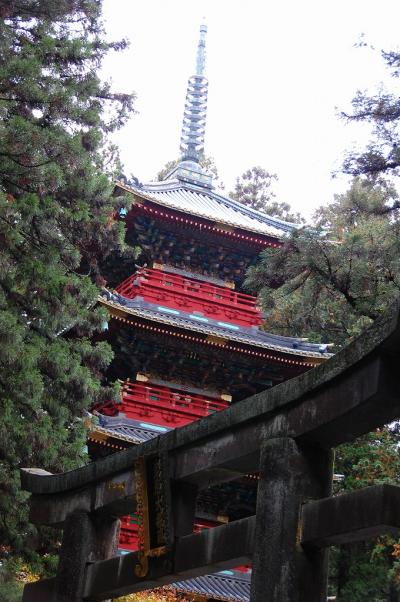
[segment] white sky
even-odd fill
[[[357,89],[373,89],[388,76],[378,50],[399,48],[400,0],[181,0],[104,0],[104,21],[110,39],[128,38],[132,44],[127,51],[107,57],[103,73],[114,82],[114,90],[137,93],[137,113],[116,137],[127,176],[133,174],[144,182],[152,179],[168,160],[178,158],[181,126],[188,78],[194,71],[200,22],[204,16],[208,27],[206,74],[209,80],[209,95],[205,152],[214,158],[227,191],[233,188],[235,177],[255,164],[278,174],[279,182],[274,187],[278,200],[290,202],[294,210],[308,216],[316,206],[332,201],[334,192],[342,191],[347,187],[343,177],[332,180],[331,173],[340,166],[344,151],[367,140],[365,128],[355,125],[347,125],[338,118],[337,111],[347,108]],[[363,32],[377,52],[354,47]],[[390,80],[391,89],[398,87],[398,80]]]

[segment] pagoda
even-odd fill
[[[226,408],[232,403],[307,371],[328,358],[327,346],[309,343],[306,339],[280,336],[266,332],[263,326],[263,316],[256,298],[242,290],[247,267],[254,265],[262,249],[281,247],[285,239],[297,226],[245,206],[215,191],[212,176],[200,166],[204,151],[208,82],[204,75],[206,26],[201,25],[195,74],[189,78],[184,113],[180,150],[182,158],[163,180],[146,183],[121,177],[116,183],[115,194],[122,199],[118,218],[126,223],[126,244],[141,248],[140,265],[133,265],[132,260],[119,257],[109,272],[109,279],[98,301],[108,310],[109,320],[104,336],[112,345],[115,355],[107,377],[121,381],[121,398],[92,407],[88,447],[90,457],[97,458],[142,442]],[[197,493],[195,532],[226,522],[254,514],[258,476],[253,474],[215,487],[206,487]],[[184,599],[204,602],[216,600],[248,601],[250,580],[249,566],[174,584],[173,589]],[[138,519],[133,515],[122,518],[119,545],[121,554],[139,549]]]

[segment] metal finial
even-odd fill
[[[180,150],[182,154],[182,160],[187,160],[198,162],[204,150],[204,142],[206,117],[208,86],[208,81],[204,76],[205,58],[206,54],[205,49],[205,41],[207,30],[207,26],[203,23],[200,27],[200,38],[197,51],[196,74],[189,78],[188,83],[182,130]]]
[[[206,54],[205,45],[206,47],[206,40],[207,26],[203,23],[200,27],[200,37],[197,51],[196,72],[197,76],[203,76],[204,74]]]

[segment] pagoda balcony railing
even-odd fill
[[[129,515],[121,517],[120,528],[119,543],[118,547],[124,550],[135,551],[139,549],[139,528],[136,515]]]
[[[176,427],[184,425],[230,406],[227,401],[209,398],[201,395],[172,390],[166,387],[156,387],[147,383],[135,382],[125,382],[122,388],[122,403],[118,405],[119,410],[125,414],[127,418],[143,421],[147,421],[160,426]]]
[[[227,287],[221,286],[156,269],[140,268],[137,272],[129,277],[116,288],[117,292],[130,300],[140,295],[145,301],[180,310],[200,314],[212,319],[221,320],[244,326],[259,326],[262,322],[262,315],[257,305],[257,297],[237,292]]]
[[[119,548],[128,551],[135,551],[139,549],[139,531],[138,520],[135,514],[134,514],[121,517],[119,543]],[[199,533],[205,529],[212,528],[221,524],[220,522],[203,519],[195,519],[193,530],[194,533]]]
[[[139,531],[138,520],[135,514],[134,514],[121,517],[120,527],[119,546],[118,544],[119,549],[128,552],[137,551],[139,548]],[[218,521],[196,518],[193,527],[193,533],[199,533],[207,529],[213,528],[223,523]],[[251,569],[251,565],[241,565],[234,570],[246,573]]]

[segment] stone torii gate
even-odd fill
[[[62,527],[64,532],[57,578],[25,585],[23,602],[79,602],[99,601],[232,567],[251,561],[253,565],[251,602],[321,602],[326,600],[327,550],[330,545],[362,539],[385,532],[396,532],[400,525],[400,488],[387,485],[371,487],[331,498],[332,448],[400,417],[400,384],[399,375],[400,341],[399,306],[398,302],[360,337],[324,364],[300,376],[238,403],[228,409],[142,444],[64,474],[40,474],[34,470],[22,470],[22,487],[31,492],[30,515],[34,523]],[[199,489],[256,471],[260,472],[256,515],[196,534],[192,533],[196,496]],[[115,556],[118,517],[136,510],[142,518],[142,550],[122,556]]]

